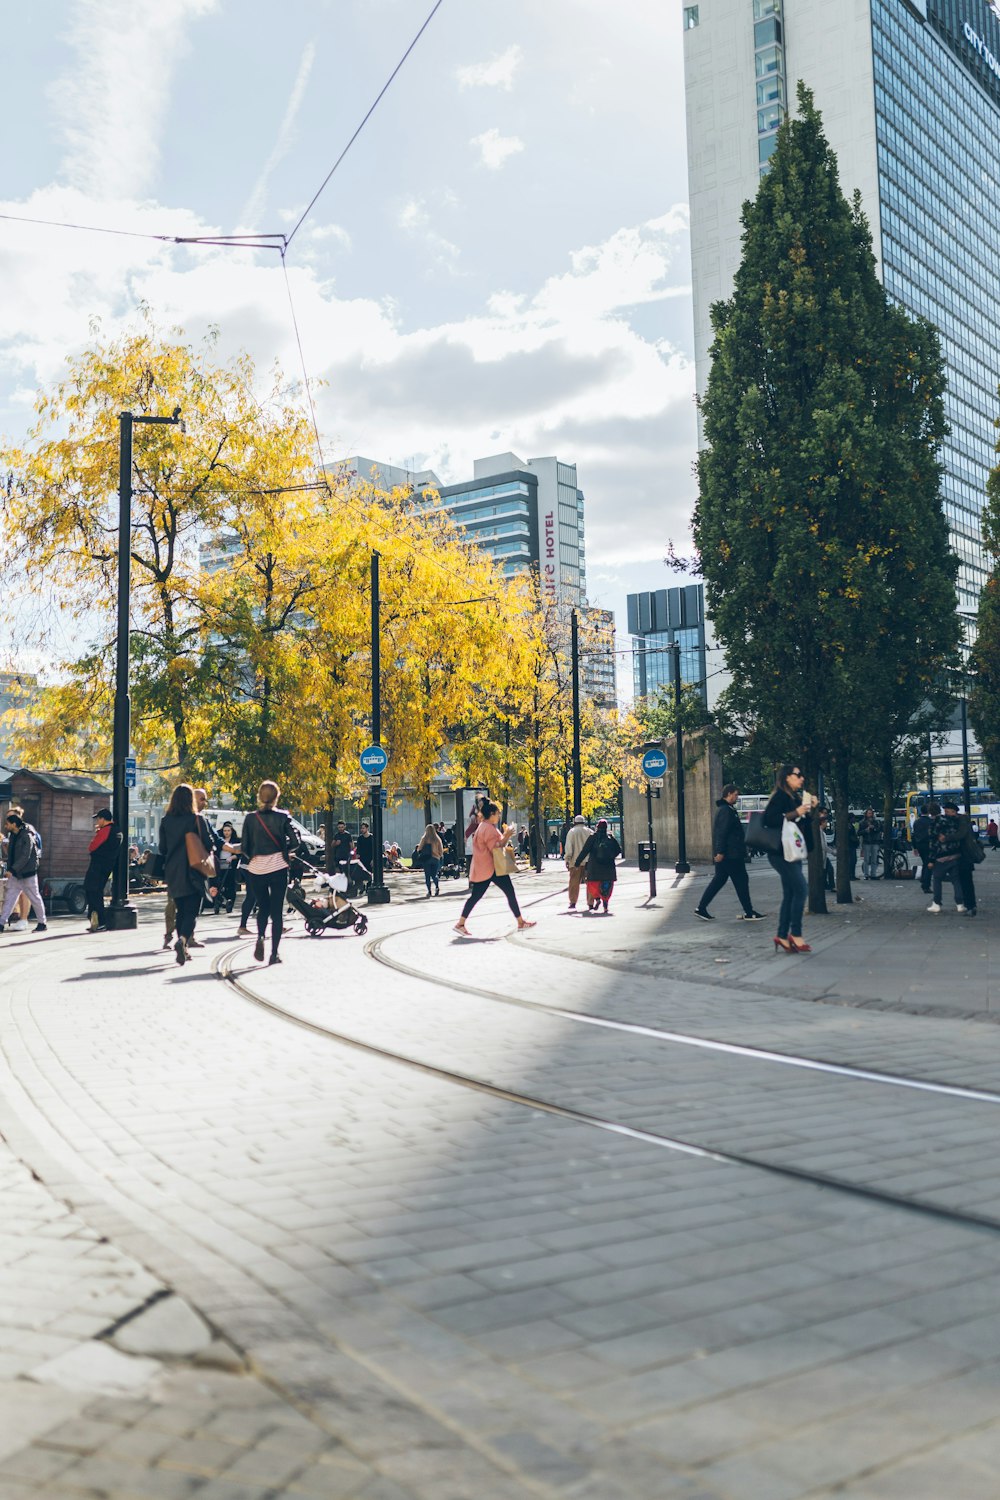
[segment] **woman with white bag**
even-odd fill
[[[780,852],[768,852],[769,862],[778,873],[782,884],[782,899],[778,922],[778,933],[774,939],[775,949],[793,953],[811,952],[810,946],[802,942],[802,922],[807,894],[806,861],[812,842],[812,832],[808,815],[812,800],[810,794],[804,791],[804,775],[794,762],[780,767],[775,788],[761,820],[764,827],[780,834]]]

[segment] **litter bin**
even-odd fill
[[[641,872],[648,872],[657,868],[657,859],[656,842],[638,842],[638,867]]]

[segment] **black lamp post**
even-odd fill
[[[182,426],[179,406],[170,417],[141,415],[124,412],[120,414],[120,450],[116,662],[113,728],[113,812],[122,840],[117,862],[112,874],[112,899],[107,918],[108,927],[116,930],[133,929],[137,926],[137,909],[128,902],[128,787],[126,783],[126,764],[130,744],[129,639],[131,539],[132,459],[133,425],[138,424]]]

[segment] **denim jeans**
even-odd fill
[[[864,843],[862,847],[863,853],[863,874],[866,879],[872,879],[877,878],[878,872],[879,843]]]
[[[807,884],[804,861],[788,861],[776,854],[768,854],[769,861],[780,877],[782,886],[782,898],[778,922],[777,937],[802,937],[802,923],[807,893]]]

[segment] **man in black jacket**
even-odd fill
[[[103,897],[106,884],[115,867],[122,842],[122,834],[115,824],[111,810],[106,808],[94,813],[95,834],[89,845],[90,861],[84,880],[84,890],[88,905],[88,926],[90,931],[107,931],[106,914]]]
[[[736,806],[739,790],[735,784],[728,784],[722,788],[722,797],[716,802],[717,810],[713,826],[713,852],[715,872],[695,912],[696,916],[703,920],[714,920],[707,908],[728,880],[732,881],[743,910],[742,921],[762,920],[762,915],[756,912],[751,902],[745,855],[745,833]]]
[[[934,822],[941,814],[940,805],[935,801],[929,801],[924,806],[921,812],[914,820],[911,831],[911,839],[914,847],[921,859],[921,888],[925,894],[931,894],[931,841]]]

